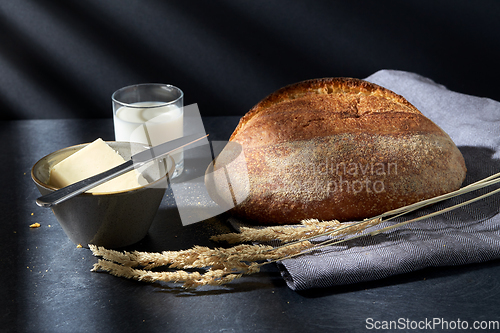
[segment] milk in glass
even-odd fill
[[[178,138],[183,136],[183,111],[182,106],[152,101],[154,102],[138,102],[121,106],[114,114],[114,123],[115,137],[116,141],[125,141],[136,142],[153,146]],[[176,169],[180,173],[183,167],[183,151],[182,150],[171,155],[176,164]]]

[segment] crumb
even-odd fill
[[[78,243],[77,248],[82,248],[82,246],[83,245],[79,244]]]
[[[32,224],[28,227],[33,228],[37,228],[41,226],[40,223],[35,223],[33,224]]]
[[[35,213],[31,213],[31,216],[35,215],[33,214]]]
[[[48,225],[49,229],[51,226],[52,225]]]

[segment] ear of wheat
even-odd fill
[[[483,199],[500,192],[499,188],[466,201],[428,214],[372,231],[367,230],[385,221],[390,221],[427,206],[467,193],[491,186],[500,182],[500,173],[491,176],[452,192],[390,211],[366,220],[350,223],[342,223],[335,221],[304,220],[299,226],[275,226],[258,229],[254,228],[241,228],[240,232],[211,237],[214,241],[240,244],[227,248],[211,248],[198,246],[182,251],[167,251],[160,253],[138,252],[120,252],[91,245],[89,247],[95,256],[101,257],[91,271],[105,271],[113,275],[148,282],[171,282],[182,283],[185,288],[194,288],[205,285],[223,285],[243,276],[243,275],[257,273],[263,265],[299,256],[328,246],[332,246],[361,237],[372,236],[421,220],[436,216]],[[263,245],[270,242],[279,242],[278,246]],[[325,241],[313,242],[320,238],[328,237]],[[152,270],[158,267],[165,267],[163,271]],[[258,244],[241,244],[249,242]]]

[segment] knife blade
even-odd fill
[[[164,156],[206,138],[208,134],[194,134],[169,141],[164,143],[132,155],[131,159],[113,168],[93,176],[72,184],[40,197],[36,199],[36,204],[41,207],[52,207],[101,184],[149,162]]]

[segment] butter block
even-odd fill
[[[100,138],[53,166],[50,171],[49,184],[55,187],[61,188],[108,170],[125,162],[126,160]],[[87,191],[87,193],[102,193],[129,190],[147,184],[147,182],[141,174],[134,169],[124,174]]]

